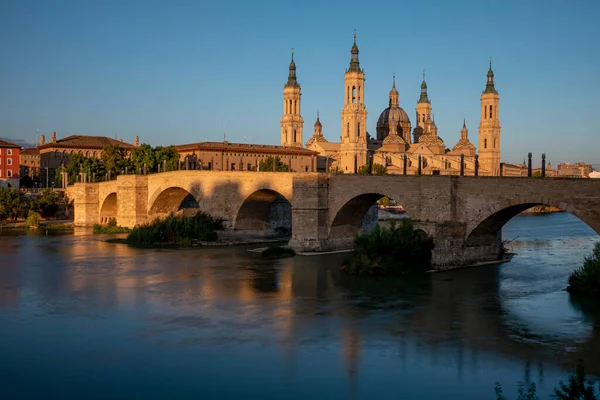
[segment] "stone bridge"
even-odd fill
[[[117,180],[100,183],[79,183],[68,188],[68,194],[75,202],[75,225],[88,226],[116,218],[119,225],[131,227],[174,212],[194,213],[200,210],[223,219],[228,227],[237,231],[259,233],[266,235],[291,233],[290,245],[299,251],[312,252],[348,249],[362,227],[364,217],[378,199],[387,196],[402,205],[416,226],[435,238],[434,264],[441,268],[481,261],[496,260],[500,254],[502,225],[521,212],[536,205],[551,205],[574,214],[600,234],[600,180],[586,179],[552,179],[530,178],[386,175],[382,176],[334,175],[310,173],[237,172],[225,171],[175,171],[149,175],[120,175]]]

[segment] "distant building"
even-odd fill
[[[16,144],[0,139],[0,187],[10,187],[19,188],[19,170],[20,146]]]
[[[237,143],[224,142],[204,142],[178,145],[174,146],[179,153],[182,169],[230,171],[258,171],[260,160],[271,156],[280,158],[281,162],[288,166],[289,172],[317,172],[318,165],[317,152],[300,147]]]
[[[582,162],[572,163],[562,163],[558,164],[557,169],[557,175],[560,177],[586,178],[589,178],[594,169],[591,165]]]
[[[21,178],[28,176],[34,179],[39,178],[40,160],[40,151],[36,148],[28,148],[20,151],[20,174]]]
[[[103,136],[73,135],[57,140],[56,136],[56,132],[52,132],[51,142],[46,143],[44,134],[40,138],[40,142],[38,148],[40,155],[40,171],[42,186],[50,186],[54,180],[57,168],[68,163],[71,155],[77,153],[87,157],[101,158],[103,148],[108,145],[115,145],[130,150],[139,145],[139,139],[136,135],[134,144],[127,143],[123,141]]]

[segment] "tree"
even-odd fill
[[[131,162],[127,155],[127,151],[121,147],[116,144],[108,145],[103,148],[101,158],[105,171],[113,176],[115,176],[121,173],[127,169],[131,169]]]
[[[179,161],[179,154],[174,146],[163,147],[158,145],[154,150],[156,163],[161,165],[161,171],[165,172],[163,170],[166,160],[166,171],[173,171],[178,169]]]
[[[0,220],[10,219],[15,220],[21,215],[25,214],[28,208],[28,204],[23,193],[18,190],[14,190],[7,188],[0,188]]]
[[[33,210],[38,212],[45,218],[49,217],[54,216],[59,209],[61,204],[61,196],[56,192],[50,189],[44,189],[41,194],[38,198],[32,201],[30,205]]]
[[[135,173],[143,173],[144,169],[144,166],[146,166],[146,171],[151,173],[155,171],[157,163],[155,148],[154,150],[149,144],[143,144],[133,150],[131,156],[131,160],[133,169]]]
[[[375,163],[374,163],[372,167],[372,174],[377,175],[383,175],[387,174],[387,167],[381,164]]]
[[[288,172],[289,169],[288,166],[281,161],[280,157],[273,158],[273,156],[268,157],[260,160],[259,164],[259,168],[261,172],[266,172],[273,171],[273,163],[275,159],[275,172]]]
[[[85,158],[82,154],[76,153],[70,156],[69,161],[66,166],[59,167],[56,171],[55,180],[58,186],[62,186],[62,176],[61,172],[67,172],[68,180],[68,184],[73,184],[78,181],[79,175],[82,172],[89,173],[88,181],[92,180],[95,173],[96,180],[103,180],[106,173],[103,161],[96,158]]]

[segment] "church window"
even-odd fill
[[[297,141],[296,130],[294,130],[293,133],[293,142],[296,142]]]
[[[231,163],[231,171],[235,171],[235,163]]]
[[[361,101],[361,88],[359,85],[358,90],[358,103],[362,102]]]
[[[291,112],[292,108],[292,101],[290,98],[289,102],[289,106],[288,113],[291,113],[292,111]]]
[[[357,136],[360,137],[360,123],[358,123],[357,126]]]
[[[487,117],[487,106],[488,105],[484,106],[484,119],[488,118]]]
[[[422,121],[424,124],[425,120],[425,114],[422,114]]]
[[[294,113],[298,113],[297,106],[297,100],[294,100]]]
[[[487,149],[487,139],[488,138],[484,139],[484,148]]]
[[[353,86],[352,89],[352,103],[355,104],[356,102],[356,87]]]
[[[349,136],[350,132],[350,125],[351,124],[347,123],[347,136]]]
[[[493,107],[494,106],[490,105],[489,114],[489,118],[493,118]]]
[[[350,87],[347,87],[347,103],[350,103]]]

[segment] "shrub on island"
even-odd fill
[[[392,220],[389,228],[376,226],[372,233],[356,237],[352,254],[341,268],[341,270],[351,275],[399,275],[416,272],[423,272],[430,269],[433,245],[433,239],[421,230],[415,229],[411,220],[402,220],[398,225]]]
[[[98,234],[104,234],[102,233],[111,234],[126,233],[130,231],[130,229],[125,227],[118,226],[117,223],[116,218],[110,218],[106,226],[99,224],[94,224],[93,229],[93,233]]]
[[[141,225],[134,228],[130,231],[124,242],[133,246],[161,246],[165,245],[188,246],[198,245],[202,241],[208,242],[217,240],[217,234],[216,230],[219,226],[219,221],[214,220],[209,214],[201,212],[192,217],[179,216],[172,214],[164,218],[160,218],[152,222]]]
[[[571,293],[600,299],[600,242],[597,242],[590,256],[585,257],[583,266],[577,269],[571,273],[568,280],[569,285],[566,290]]]

